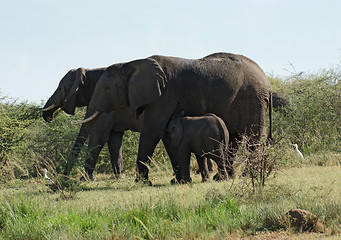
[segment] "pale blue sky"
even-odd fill
[[[107,66],[114,63],[143,58],[156,54],[192,58],[199,58],[214,52],[223,51],[245,55],[256,61],[266,73],[285,77],[290,75],[287,70],[294,71],[290,65],[291,63],[296,71],[315,72],[323,68],[341,66],[341,0],[310,1],[304,0],[208,0],[143,0],[97,1],[83,0],[79,1],[65,0],[0,0],[0,88],[1,96],[7,96],[16,99],[39,103],[46,100],[55,90],[60,80],[69,69],[81,67],[92,68]]]

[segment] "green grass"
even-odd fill
[[[262,195],[254,195],[241,190],[243,181],[238,179],[234,181],[222,182],[200,183],[200,176],[194,176],[194,183],[186,185],[170,185],[171,173],[154,169],[150,179],[155,183],[152,187],[134,183],[132,177],[115,181],[108,175],[100,175],[97,182],[82,183],[79,191],[71,200],[63,200],[58,192],[52,192],[43,180],[35,179],[20,181],[14,181],[2,186],[0,192],[0,239],[111,239],[115,237],[119,239],[223,239],[229,236],[247,236],[268,230],[277,231],[288,228],[282,221],[285,213],[293,208],[302,208],[312,212],[321,218],[328,227],[328,232],[322,236],[335,236],[340,233],[341,215],[341,166],[322,167],[318,166],[311,166],[302,168],[292,168],[283,170],[264,189]]]

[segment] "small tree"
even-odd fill
[[[244,135],[239,143],[239,147],[236,155],[236,159],[235,164],[239,171],[237,171],[236,177],[239,177],[243,179],[242,184],[242,188],[250,189],[254,193],[261,193],[266,184],[267,180],[272,176],[275,176],[276,172],[279,168],[279,161],[282,154],[281,150],[276,148],[277,142],[269,144],[266,139],[258,143],[254,143],[250,141],[250,137]],[[253,149],[252,151],[249,149]]]

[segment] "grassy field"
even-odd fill
[[[201,183],[199,175],[193,175],[194,180],[192,184],[184,185],[170,185],[169,181],[172,176],[167,165],[153,169],[151,176],[153,187],[133,183],[135,179],[128,177],[118,180],[113,180],[110,175],[99,175],[97,181],[81,183],[73,191],[74,195],[68,199],[62,196],[60,192],[53,192],[45,179],[41,178],[22,181],[14,180],[1,186],[0,195],[0,239],[240,239],[341,239],[341,166],[307,166],[299,168],[290,168],[279,171],[276,177],[269,182],[264,189],[261,195],[253,194],[245,190],[242,179],[237,179],[226,182],[219,182]],[[325,233],[296,233],[285,220],[285,213],[294,208],[306,209],[321,218],[326,227]],[[341,161],[341,156],[336,154],[337,158]]]

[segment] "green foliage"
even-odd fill
[[[328,71],[322,71],[318,74],[304,75],[295,75],[284,81],[280,81],[277,79],[271,79],[275,86],[274,91],[284,92],[289,99],[290,103],[282,113],[274,112],[274,130],[277,138],[284,137],[291,143],[297,143],[304,155],[308,155],[314,153],[327,151],[336,152],[341,152],[341,72],[337,70],[330,70]]]
[[[12,170],[14,169],[6,166],[17,166],[16,170],[17,169],[23,170],[21,166],[22,161],[16,161],[11,158],[11,156],[20,145],[25,141],[28,136],[26,129],[34,123],[38,116],[40,112],[39,107],[35,105],[24,103],[17,104],[16,102],[12,102],[4,97],[0,103],[0,177],[5,174],[11,177],[15,177],[17,172]]]
[[[68,158],[71,154],[71,150],[80,128],[80,125],[73,123],[83,118],[85,114],[85,108],[77,110],[74,116],[68,115],[59,110],[54,113],[54,120],[50,123],[45,122],[42,117],[41,107],[34,104],[10,102],[6,102],[3,98],[4,103],[0,103],[0,180],[13,178],[34,177],[38,176],[43,168],[47,168],[51,174],[56,175],[62,172]],[[139,137],[139,133],[126,131],[123,140],[123,145],[124,167],[126,174],[135,174],[136,160]],[[96,171],[100,173],[112,173],[112,169],[110,161],[110,156],[107,147],[104,147],[99,156]],[[77,166],[83,168],[85,159],[88,157],[89,153],[86,142],[76,163],[73,173],[78,173]],[[166,154],[162,144],[158,144],[154,156],[162,162],[166,160]]]

